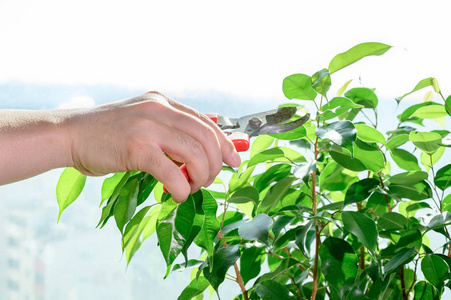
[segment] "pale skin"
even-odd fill
[[[183,202],[192,193],[211,184],[222,168],[223,163],[236,168],[240,165],[240,158],[232,143],[208,117],[157,92],[150,92],[130,99],[90,108],[33,111],[19,110],[0,110],[0,185],[22,180],[56,168],[73,167],[85,175],[98,176],[132,170],[139,170],[147,172],[163,183],[176,202]],[[186,164],[190,179],[189,183],[179,168],[170,158]]]

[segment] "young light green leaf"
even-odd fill
[[[440,147],[441,141],[442,139],[440,134],[433,132],[424,132],[412,131],[409,136],[410,141],[414,144],[417,148],[426,153],[431,154],[438,150],[441,146]]]
[[[424,167],[427,173],[428,171],[429,173],[430,168],[436,164],[440,159],[443,155],[445,151],[445,147],[439,147],[438,150],[431,154],[430,154],[423,152],[421,153],[420,157],[420,161],[421,163]]]
[[[433,78],[431,77],[421,80],[413,89],[413,90],[407,93],[400,97],[396,98],[397,103],[399,104],[402,99],[407,96],[415,92],[428,86],[432,86],[433,84]]]
[[[341,299],[345,299],[354,286],[354,282],[357,275],[358,265],[358,259],[351,245],[344,240],[332,237],[328,237],[321,245],[318,251],[321,261],[321,271],[329,284],[335,288]]]
[[[252,167],[260,163],[268,161],[292,162],[305,162],[306,160],[303,155],[296,151],[290,148],[284,147],[277,147],[265,150],[257,154],[251,158],[248,164],[248,168]]]
[[[448,265],[442,258],[437,255],[426,255],[421,262],[421,269],[426,279],[434,286],[439,289],[444,286],[444,281],[450,278],[450,270]]]
[[[445,190],[449,187],[451,186],[451,164],[447,164],[447,165],[438,170],[434,179],[434,182],[437,187],[444,191]]]
[[[265,150],[273,144],[275,139],[273,139],[275,138],[268,135],[258,135],[252,143],[250,151],[250,156],[251,158],[257,154]]]
[[[253,246],[243,250],[240,259],[240,271],[244,284],[247,284],[248,281],[254,278],[259,274],[261,270],[261,266],[264,262],[266,257],[265,248],[263,247],[257,247]]]
[[[326,97],[326,95],[331,85],[331,79],[330,75],[329,70],[325,69],[322,69],[314,74],[311,78],[312,82],[312,86],[315,91],[322,95]]]
[[[268,215],[264,214],[260,214],[255,216],[252,220],[248,221],[243,224],[238,228],[238,232],[241,238],[245,240],[255,241],[256,240],[266,244],[268,240],[269,232],[269,228],[273,225],[273,221]]]
[[[273,280],[267,280],[259,283],[256,287],[256,294],[263,300],[275,300],[273,299],[282,300],[293,300],[296,298],[292,295],[291,295],[289,290],[284,286],[278,282]]]
[[[226,273],[230,267],[234,265],[235,263],[240,257],[239,245],[230,245],[232,246],[223,247],[216,251],[213,256],[213,268],[207,268],[209,267],[203,269],[203,273],[205,277],[210,283],[213,288],[217,291],[220,284],[224,281]]]
[[[376,108],[378,104],[378,98],[372,89],[360,87],[359,87],[348,90],[345,94],[346,97],[352,100],[357,104],[363,105],[366,108]]]
[[[360,241],[371,253],[375,254],[377,247],[377,241],[378,233],[375,222],[370,218],[363,214],[358,212],[346,211],[342,213],[342,218],[343,224],[346,230],[355,235]]]
[[[343,68],[356,62],[365,57],[374,55],[379,56],[383,54],[389,50],[391,46],[382,43],[372,42],[362,43],[355,46],[345,52],[339,54],[334,57],[331,61],[328,68],[331,74]]]
[[[282,88],[284,94],[288,99],[309,100],[313,100],[317,97],[317,92],[313,89],[312,84],[312,80],[310,76],[303,74],[294,74],[284,78]]]
[[[418,161],[416,157],[412,154],[404,149],[393,148],[391,149],[390,150],[390,155],[394,162],[401,168],[408,171],[420,171],[421,169],[418,164]]]
[[[396,148],[403,145],[404,144],[409,141],[409,134],[400,134],[394,136],[387,141],[387,148],[390,149]]]
[[[385,145],[386,143],[385,136],[377,130],[376,129],[365,124],[355,124],[355,127],[357,131],[357,138],[365,142],[372,143],[376,142]]]
[[[58,218],[57,222],[59,222],[62,212],[72,203],[77,199],[83,189],[85,185],[86,179],[86,175],[81,174],[78,170],[69,167],[64,170],[59,179],[57,185],[56,190],[56,194],[59,210]]]
[[[348,86],[352,81],[352,79],[351,79],[346,82],[345,83],[337,92],[337,95],[338,97],[342,95],[347,88]]]
[[[106,200],[111,197],[116,187],[119,183],[126,173],[127,172],[123,172],[119,173],[115,173],[112,177],[106,178],[103,182],[101,190],[102,201],[100,205]]]
[[[445,106],[440,104],[435,104],[437,105],[432,105],[424,106],[419,108],[413,113],[411,117],[415,117],[423,119],[436,119],[441,118],[448,115],[446,111]]]

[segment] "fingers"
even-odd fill
[[[231,141],[210,118],[203,114],[187,106],[177,102],[167,97],[169,103],[175,108],[179,110],[187,113],[203,122],[213,129],[219,142],[222,156],[222,161],[228,165],[234,167],[239,167],[241,163],[240,157]]]

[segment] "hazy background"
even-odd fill
[[[445,1],[311,1],[172,1],[64,1],[0,0],[0,108],[51,109],[61,107],[99,104],[133,96],[149,90],[158,90],[177,100],[204,112],[218,112],[225,115],[234,116],[271,108],[285,101],[281,88],[283,78],[294,73],[312,74],[328,65],[333,56],[361,42],[376,41],[397,46],[381,57],[371,57],[333,75],[332,94],[349,79],[353,79],[351,86],[375,87],[384,108],[381,123],[392,120],[399,110],[393,114],[393,98],[410,91],[420,79],[432,76],[437,78],[445,95],[449,95],[451,83],[449,48],[449,4]],[[101,214],[99,209],[101,178],[89,178],[85,189],[79,199],[64,212],[60,223],[56,224],[58,211],[55,193],[56,183],[62,170],[55,170],[31,179],[0,187],[0,299],[175,299],[189,282],[189,274],[175,273],[164,281],[165,265],[154,236],[144,243],[126,271],[125,258],[121,260],[120,235],[112,222],[102,230],[94,229]],[[238,286],[232,283],[220,288],[225,300],[239,292]],[[421,101],[425,92],[420,92],[402,101]]]

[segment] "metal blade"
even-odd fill
[[[292,118],[295,114],[297,110],[295,107],[282,107],[278,109],[276,113],[272,114],[266,115],[266,124],[272,125],[273,124],[278,124],[287,121]]]
[[[256,136],[262,134],[274,134],[286,132],[297,128],[301,126],[306,123],[309,119],[310,118],[310,114],[308,113],[301,118],[292,122],[281,124],[270,124],[268,123],[261,127],[259,131],[253,133],[252,136]]]

